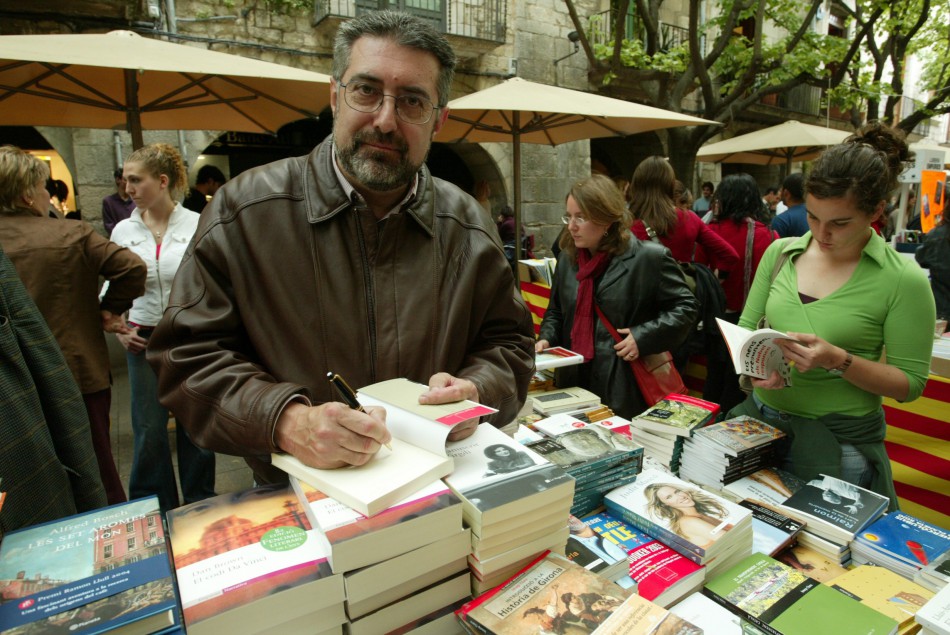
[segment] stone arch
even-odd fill
[[[504,205],[511,204],[508,187],[504,176],[498,166],[498,161],[485,146],[497,146],[503,144],[449,143],[437,143],[432,144],[427,164],[434,175],[453,183],[472,195],[476,183],[483,180],[488,183],[491,191],[490,199],[492,212],[496,214]]]

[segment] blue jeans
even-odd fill
[[[173,509],[180,505],[167,431],[169,412],[158,400],[157,376],[146,361],[145,353],[134,354],[126,352],[131,393],[131,416],[133,432],[133,460],[129,487],[130,499],[156,494],[163,512]],[[176,422],[176,439],[179,478],[185,503],[195,502],[215,495],[215,456],[213,452],[197,447],[189,438],[180,422]],[[151,332],[141,328],[139,334],[147,340]]]
[[[841,479],[864,488],[869,488],[874,474],[874,470],[867,458],[852,444],[841,443]],[[753,395],[753,400],[766,419],[772,419],[778,421],[788,420],[792,415],[772,408],[762,403],[757,396]],[[779,467],[789,472],[790,465],[787,461]]]

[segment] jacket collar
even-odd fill
[[[887,245],[883,238],[870,228],[871,236],[862,251],[862,255],[868,257],[880,267],[885,265]],[[804,252],[807,248],[812,238],[812,233],[809,231],[802,236],[789,241],[783,248],[782,251],[793,256]]]
[[[353,205],[353,201],[337,176],[333,155],[333,140],[331,136],[319,144],[308,156],[303,176],[303,187],[309,223],[320,223],[334,217]],[[402,209],[397,213],[406,213],[416,221],[431,237],[434,233],[434,189],[432,185],[432,177],[424,164],[417,174],[415,191],[402,204]]]
[[[631,234],[627,249],[623,254],[615,255],[603,276],[600,282],[599,289],[602,290],[606,288],[629,273],[629,269],[632,265],[631,261],[635,258],[641,247],[640,240]],[[616,264],[614,261],[620,261]]]
[[[176,202],[175,207],[170,215],[168,225],[165,234],[171,233],[175,228],[186,220],[185,214],[194,214],[195,212],[186,209],[180,202]],[[142,210],[136,206],[130,215],[129,220],[134,223],[141,226],[144,231],[150,231],[142,218]]]

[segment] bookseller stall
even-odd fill
[[[885,397],[884,406],[888,426],[885,444],[891,461],[895,484],[902,510],[941,527],[950,527],[950,354],[945,359],[941,349],[935,353],[932,372],[922,397],[910,403],[901,403]],[[523,276],[520,282],[521,294],[532,313],[537,333],[550,297],[550,287],[536,281],[526,281]],[[691,393],[700,397],[706,375],[705,358],[695,357],[690,360],[684,380]],[[950,353],[950,341],[943,337],[936,347],[947,346]]]

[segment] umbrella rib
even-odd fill
[[[243,111],[228,100],[223,98],[208,86],[202,83],[202,86],[205,91],[217,99],[224,105],[230,108],[248,120],[252,122],[262,130],[266,131],[272,134],[276,134],[276,131],[270,130],[269,127],[263,124],[250,114]],[[248,91],[252,93],[252,99],[256,98],[253,91]],[[182,73],[182,75],[191,79],[188,74]],[[206,77],[199,81],[203,81],[212,76],[204,76]],[[217,76],[223,78],[223,76]]]
[[[183,77],[189,80],[188,83],[150,102],[142,107],[142,111],[153,112],[198,106],[220,104],[231,108],[243,117],[252,122],[262,130],[273,132],[250,114],[234,105],[237,102],[264,99],[307,117],[317,117],[315,113],[294,106],[279,99],[261,93],[242,83],[221,75],[206,75],[196,78],[186,73],[178,73]],[[215,78],[234,85],[248,92],[247,96],[233,97],[224,97],[207,85],[208,81]],[[169,102],[170,98],[194,87],[199,87],[204,94],[193,96],[188,96]],[[197,101],[210,96],[210,101]]]
[[[69,65],[54,67],[47,64],[40,64],[48,71],[23,83],[18,86],[0,85],[0,89],[7,92],[0,97],[0,102],[18,93],[42,98],[65,101],[103,108],[118,110],[123,110],[122,104],[79,80],[69,75],[62,70]],[[43,86],[40,82],[54,75],[58,75],[97,96],[101,97],[102,101],[97,100],[61,89]],[[15,64],[2,67],[0,72],[19,67],[24,64]],[[34,85],[38,90],[27,88]]]
[[[315,117],[319,114],[295,106],[274,96],[258,92],[249,86],[231,77],[223,76],[219,76],[222,80],[246,90],[256,96],[270,101],[286,108],[292,110],[309,117]]]
[[[75,84],[92,94],[97,96],[105,102],[113,105],[115,109],[124,110],[123,104],[119,101],[114,99],[83,81],[66,73],[65,69],[72,65],[54,66],[45,63],[41,64],[66,80]],[[59,90],[58,92],[65,95],[71,95],[71,93]],[[93,100],[87,100],[90,104],[100,103]],[[47,90],[55,91],[55,89],[43,87]]]

